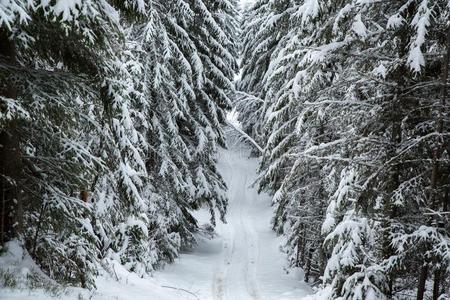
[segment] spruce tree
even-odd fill
[[[330,298],[355,299],[377,299],[398,297],[402,290],[417,282],[417,287],[407,292],[423,300],[427,280],[433,275],[434,289],[427,292],[436,299],[442,294],[442,265],[448,266],[448,227],[443,219],[446,195],[446,172],[438,168],[447,164],[447,154],[444,149],[446,133],[443,118],[447,113],[448,51],[448,8],[448,3],[422,1],[375,3],[301,1],[291,4],[288,26],[273,34],[281,37],[272,55],[271,62],[263,79],[254,77],[262,94],[262,104],[257,108],[251,98],[238,102],[246,116],[265,108],[248,122],[266,130],[261,140],[266,141],[261,167],[260,185],[274,193],[275,213],[275,229],[286,236],[285,248],[292,264],[303,266],[307,275],[316,272],[316,279],[323,273],[323,286],[331,288]],[[323,243],[322,251],[308,252]],[[246,65],[255,64],[257,56]]]
[[[214,210],[218,209],[223,220],[226,209],[225,186],[214,165],[217,146],[225,144],[221,126],[224,121],[224,109],[229,107],[229,94],[233,89],[232,78],[235,70],[234,51],[235,2],[225,1],[180,1],[173,3],[158,1],[86,1],[79,3],[68,1],[39,1],[33,5],[12,1],[2,3],[1,35],[2,43],[1,132],[2,246],[16,237],[46,273],[58,281],[92,288],[98,270],[116,259],[129,270],[143,276],[176,257],[181,247],[194,245],[197,223],[191,212],[203,206],[209,206],[214,221]]]

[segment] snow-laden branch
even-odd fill
[[[236,91],[236,95],[241,97],[241,100],[238,101],[254,101],[264,103],[264,100],[260,98],[255,96],[248,93],[246,93],[242,91]]]
[[[262,154],[264,151],[262,147],[251,137],[240,128],[231,122],[227,120],[227,124],[235,130],[244,138],[248,141]]]
[[[227,118],[226,120],[227,124],[240,134],[240,135],[248,141],[262,154],[264,151],[262,147],[251,137],[241,129],[240,123],[238,120],[238,113],[234,108],[232,111],[227,114]]]
[[[188,290],[181,288],[175,287],[164,285],[163,285],[160,287],[166,288],[182,291],[187,293],[193,296],[197,299],[199,300],[200,298],[194,293]]]
[[[450,215],[450,211],[437,211],[430,208],[426,208],[424,209],[428,212],[423,212],[423,215],[434,215],[444,218],[446,217],[443,215]]]

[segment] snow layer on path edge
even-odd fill
[[[279,251],[281,240],[271,229],[270,221],[272,216],[271,198],[267,195],[257,193],[257,189],[250,185],[255,181],[258,162],[257,158],[249,158],[250,150],[234,144],[229,139],[229,150],[221,150],[218,159],[218,168],[228,187],[229,206],[227,216],[227,224],[218,224],[216,229],[217,237],[212,240],[201,240],[197,248],[190,252],[181,254],[180,260],[174,264],[167,266],[165,270],[157,275],[159,281],[165,284],[171,284],[195,292],[199,299],[228,300],[245,300],[249,299],[280,300],[300,299],[313,292],[308,285],[302,282],[303,274],[300,269],[287,272],[285,255]],[[201,221],[207,222],[209,216],[205,213],[200,212],[197,216]]]

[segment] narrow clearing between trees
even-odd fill
[[[227,217],[227,224],[218,224],[216,229],[217,235],[213,240],[202,240],[198,246],[190,252],[182,254],[180,260],[171,265],[167,266],[165,270],[156,274],[156,278],[164,285],[168,285],[187,290],[195,294],[199,299],[230,300],[285,300],[294,299],[298,300],[311,293],[310,287],[300,281],[304,275],[300,272],[293,271],[288,274],[284,268],[286,261],[284,256],[279,249],[280,241],[271,230],[270,220],[272,213],[270,203],[270,197],[264,194],[258,194],[256,188],[250,185],[255,181],[258,159],[248,157],[250,150],[238,144],[230,143],[229,150],[220,150],[218,167],[228,187],[229,205]],[[183,299],[196,299],[184,290],[178,290],[179,296]],[[207,215],[199,214],[199,220],[207,221]]]

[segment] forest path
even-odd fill
[[[169,266],[155,276],[162,285],[168,285],[193,292],[196,297],[182,290],[178,290],[179,299],[224,300],[298,300],[311,293],[310,288],[302,282],[303,275],[301,271],[293,271],[288,274],[283,267],[286,263],[284,254],[279,251],[280,240],[271,229],[270,221],[272,214],[269,196],[257,193],[257,189],[250,186],[256,178],[258,160],[254,158],[249,158],[250,150],[241,144],[229,140],[229,149],[220,150],[217,166],[228,187],[229,203],[227,217],[227,224],[218,223],[216,228],[217,236],[211,240],[201,239],[198,246],[194,249],[181,255],[180,260]],[[206,212],[200,212],[197,217],[204,222],[208,221]]]
[[[249,193],[248,187],[251,183],[253,167],[248,165],[248,161],[245,157],[248,153],[236,149],[233,151],[222,151],[220,157],[219,168],[229,189],[229,203],[227,219],[229,225],[225,227],[221,234],[223,249],[223,258],[217,262],[217,270],[213,283],[213,295],[217,300],[240,299],[252,299],[257,300],[261,299],[257,278],[257,273],[260,262],[258,239],[254,224],[253,216],[251,215],[252,207],[255,203],[256,198],[254,193]]]

